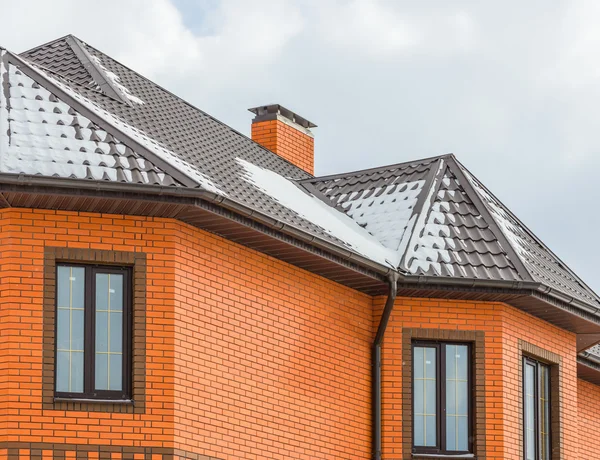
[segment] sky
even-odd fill
[[[17,53],[70,33],[153,80],[248,136],[252,116],[246,108],[278,102],[318,125],[315,134],[316,174],[322,175],[402,162],[451,152],[567,264],[599,293],[600,225],[598,172],[600,168],[600,33],[600,1],[507,0],[500,2],[429,0],[418,1],[349,0],[103,0],[101,8],[91,8],[89,2],[70,0],[31,0],[20,2],[0,0],[2,16],[12,18],[0,27],[0,45]]]

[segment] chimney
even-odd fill
[[[311,131],[316,125],[278,104],[250,108],[249,111],[256,114],[252,122],[251,135],[253,140],[314,176],[314,137]]]

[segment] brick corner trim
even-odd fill
[[[402,328],[402,360],[403,364],[402,377],[402,432],[403,458],[411,459],[412,455],[412,411],[413,400],[412,387],[412,341],[417,340],[425,340],[449,342],[468,342],[472,343],[473,374],[474,386],[472,397],[474,410],[473,431],[473,445],[475,458],[482,460],[486,458],[485,438],[486,420],[485,365],[485,336],[484,331]]]
[[[133,252],[55,247],[45,247],[44,254],[43,322],[43,359],[42,382],[42,407],[46,410],[70,410],[96,412],[145,413],[146,369],[146,254],[142,252]],[[76,402],[54,401],[55,358],[56,284],[56,262],[66,262],[102,265],[128,266],[133,268],[133,294],[132,313],[133,317],[132,358],[132,390],[133,404]]]

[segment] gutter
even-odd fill
[[[388,295],[372,347],[372,403],[373,425],[372,433],[373,453],[373,459],[378,460],[382,460],[382,388],[381,369],[382,363],[381,348],[389,320],[393,309],[397,294],[397,288],[398,280],[400,275],[396,272],[391,272],[388,279],[389,287]]]
[[[588,313],[600,316],[600,307],[596,307],[536,281],[530,281],[492,280],[468,278],[452,278],[438,277],[426,275],[411,275],[403,277],[401,281],[403,284],[419,286],[450,286],[458,288],[486,289],[529,290],[533,291],[538,294],[545,295],[561,303],[584,311]]]
[[[83,181],[79,179],[61,178],[50,178],[33,175],[0,173],[0,191],[16,191],[6,189],[3,184],[17,187],[24,193],[51,194],[51,192],[35,190],[27,191],[27,187],[42,187],[61,188],[69,195],[92,195],[97,196],[97,192],[120,193],[125,195],[122,199],[143,199],[162,202],[171,202],[194,206],[210,212],[215,213],[210,205],[214,205],[252,220],[336,256],[343,261],[355,263],[378,274],[377,278],[383,281],[394,269],[390,266],[382,265],[348,249],[336,245],[320,238],[292,225],[281,222],[275,218],[233,200],[224,195],[198,188],[149,185],[91,180]],[[183,199],[183,203],[176,202]]]
[[[586,351],[579,353],[578,358],[578,362],[580,359],[582,360],[590,362],[594,365],[590,366],[597,370],[600,370],[600,357],[597,356],[590,353]],[[583,363],[589,365],[589,363]]]

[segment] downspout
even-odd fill
[[[373,458],[376,460],[382,460],[382,391],[381,386],[382,382],[381,377],[381,348],[386,330],[393,308],[397,294],[397,284],[399,277],[398,272],[390,272],[389,277],[389,288],[388,295],[372,347],[372,379],[373,385],[372,397],[373,431],[372,435],[373,449]]]

